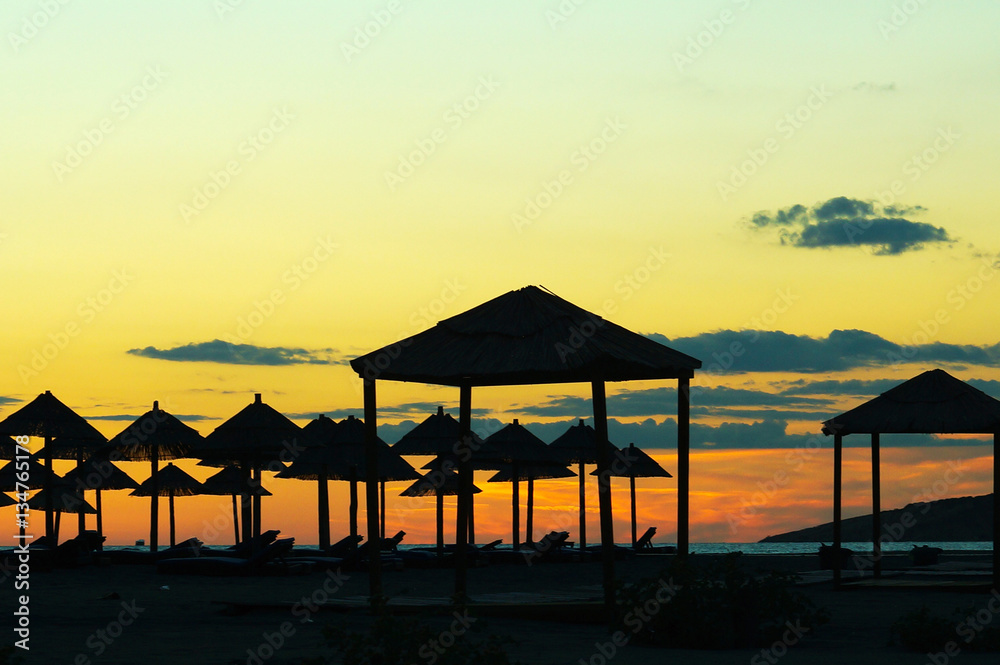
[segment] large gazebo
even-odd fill
[[[473,387],[566,383],[591,383],[598,447],[599,497],[605,604],[614,607],[614,562],[610,478],[606,471],[610,466],[605,385],[609,381],[677,379],[678,385],[678,554],[685,555],[688,549],[688,510],[690,426],[689,385],[702,362],[615,324],[533,285],[505,294],[438,323],[428,330],[351,360],[351,365],[363,381],[368,468],[366,483],[369,540],[377,542],[378,530],[376,457],[377,453],[377,419],[376,384],[379,379],[453,386],[459,389],[459,422],[465,437],[454,444],[459,462],[460,486],[457,510],[455,596],[461,598],[466,596],[466,556],[468,513],[472,484],[472,454],[475,444],[470,430]],[[380,572],[376,562],[370,569],[370,591],[373,603],[379,602],[382,594]]]
[[[881,576],[880,442],[880,434],[993,434],[993,520],[994,532],[993,555],[993,587],[1000,590],[1000,551],[997,546],[1000,529],[1000,457],[997,449],[1000,438],[1000,402],[939,368],[922,373],[863,404],[823,423],[823,434],[834,436],[833,536],[835,552],[841,547],[842,466],[843,437],[852,434],[870,434],[872,453],[873,576]],[[834,556],[834,584],[840,584],[840,556]]]

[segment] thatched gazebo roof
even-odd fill
[[[376,456],[376,382],[380,379],[459,387],[459,421],[464,435],[471,433],[471,395],[472,387],[584,382],[591,384],[599,449],[599,468],[606,468],[609,459],[605,383],[609,381],[678,379],[678,553],[686,556],[688,544],[689,381],[702,362],[626,329],[538,287],[528,286],[502,295],[458,315],[442,320],[430,329],[353,359],[350,364],[364,382],[365,418],[370,457]],[[466,596],[466,550],[473,467],[470,454],[459,457],[460,492],[457,513],[455,595]],[[605,602],[610,613],[614,609],[613,532],[609,482],[599,479],[602,542],[605,546],[603,566]],[[381,596],[380,569],[373,564],[369,573],[372,602]],[[377,504],[376,479],[373,474],[367,479],[369,505]],[[376,516],[369,514],[369,538],[378,537]],[[463,449],[472,453],[473,446],[466,444]]]

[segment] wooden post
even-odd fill
[[[376,400],[376,380],[365,378],[363,382],[364,408],[366,484],[366,508],[369,569],[370,604],[373,611],[380,611],[383,605],[383,595],[381,573],[381,542],[379,534],[378,491],[378,454]],[[352,535],[356,535],[356,517]],[[352,497],[355,507],[357,501],[356,494]]]
[[[318,508],[319,546],[321,550],[327,550],[331,544],[329,517],[329,507],[328,480],[327,473],[324,471],[318,475]]]
[[[169,513],[169,528],[170,546],[173,547],[176,545],[175,533],[176,535],[175,524],[174,499],[173,490],[170,490],[168,497]]]
[[[678,513],[677,536],[677,555],[685,558],[689,552],[689,504],[690,482],[690,379],[686,377],[678,378],[678,477],[677,484],[678,490],[677,507]]]
[[[613,620],[616,610],[614,562],[614,535],[610,478],[610,467],[611,455],[608,437],[606,399],[604,380],[593,380],[592,385],[592,398],[594,413],[594,424],[596,435],[599,509],[602,552],[602,573],[605,610],[609,621]]]
[[[54,516],[54,499],[51,479],[53,474],[52,461],[52,436],[45,436],[44,454],[43,459],[46,472],[43,484],[45,495],[44,509],[45,511],[45,535],[49,542],[49,546],[54,549],[58,545],[57,540],[57,534]]]
[[[350,489],[349,512],[349,524],[350,534],[352,537],[358,535],[358,485],[356,477],[352,476],[349,483]]]
[[[248,461],[240,465],[244,476],[245,489],[241,494],[241,506],[242,534],[243,542],[253,542],[253,534],[252,503],[249,488],[252,487],[252,472]]]
[[[96,489],[95,507],[97,512],[96,525],[98,535],[97,552],[103,552],[103,538],[102,502],[101,491],[99,485]]]
[[[519,536],[520,530],[519,511],[520,505],[518,467],[517,463],[513,461],[512,465],[512,548],[514,552],[518,551],[520,543]]]
[[[578,462],[579,486],[579,546],[582,553],[586,548],[586,518],[585,503],[586,489],[585,464],[582,460]]]
[[[238,512],[237,494],[231,495],[232,499],[233,524],[234,528],[234,545],[238,545],[240,541],[240,536]]]
[[[151,462],[151,482],[150,527],[150,542],[149,547],[151,552],[156,552],[158,547],[158,497],[159,493],[158,472],[158,447],[153,446],[151,452],[150,458]]]
[[[77,477],[82,480],[84,478],[83,469],[83,450],[82,445],[77,448],[77,466],[76,464]],[[78,535],[82,535],[86,530],[86,515],[83,509],[78,514]],[[81,485],[81,495],[84,495],[84,492]]]
[[[531,477],[527,477],[527,504],[526,527],[526,542],[530,544],[533,543],[533,516],[534,494],[534,479]]]
[[[436,535],[437,539],[436,546],[436,552],[438,557],[443,557],[444,553],[444,495],[441,489],[439,488],[435,490],[436,497]]]
[[[385,539],[386,537],[386,505],[385,484],[386,482],[383,478],[380,482],[380,538]]]
[[[255,490],[261,487],[262,480],[260,464],[258,461],[253,468],[253,478],[255,491],[252,496],[253,508],[253,537],[258,539],[261,534],[262,523],[261,516],[261,503],[262,497],[260,492]]]
[[[637,540],[637,529],[636,506],[636,500],[635,477],[630,475],[629,479],[630,483],[631,505],[631,538],[633,547],[635,547]]]
[[[460,394],[459,422],[464,443],[458,443],[458,459],[459,489],[457,497],[456,518],[455,587],[454,597],[458,603],[464,603],[467,596],[467,576],[469,509],[472,501],[473,473],[471,454],[473,453],[471,435],[471,385],[466,382],[459,386]]]
[[[842,435],[838,433],[834,435],[834,458],[833,469],[834,473],[833,484],[833,567],[834,589],[839,588],[841,583],[841,555],[840,551],[842,546],[841,529],[842,485]]]
[[[871,433],[872,457],[872,501],[873,505],[872,516],[873,562],[873,576],[876,580],[881,577],[882,566],[881,535],[880,484],[880,441],[878,433]]]

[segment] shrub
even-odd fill
[[[987,608],[972,606],[964,610],[956,608],[949,616],[933,614],[927,606],[922,606],[898,618],[890,628],[890,644],[895,644],[908,650],[929,653],[941,652],[950,641],[961,650],[980,652],[991,652],[1000,651],[1000,625],[995,625],[994,620],[998,618]]]

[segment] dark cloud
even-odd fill
[[[192,343],[168,349],[161,349],[151,346],[127,350],[129,354],[150,358],[182,362],[209,362],[240,365],[263,365],[272,366],[302,364],[346,364],[346,360],[340,357],[335,349],[320,349],[310,350],[292,347],[264,347],[247,344],[236,344],[220,340],[214,340],[209,342]]]
[[[781,244],[807,248],[830,248],[850,246],[867,246],[876,255],[894,255],[922,249],[929,244],[949,243],[955,241],[945,229],[906,218],[926,211],[922,206],[881,206],[875,202],[843,197],[836,197],[809,208],[799,204],[773,212],[763,211],[755,213],[750,220],[751,227],[760,230],[775,228]]]
[[[989,346],[960,345],[937,342],[923,345],[905,346],[894,343],[872,333],[860,330],[834,330],[825,338],[796,335],[778,331],[745,330],[741,331],[723,330],[672,340],[655,332],[648,337],[703,361],[703,371],[711,373],[784,372],[811,373],[841,371],[865,367],[887,367],[904,363],[932,363],[966,367],[971,366],[1000,367],[1000,344]]]
[[[0,405],[15,404],[21,402],[22,400],[15,398],[0,396]]]

